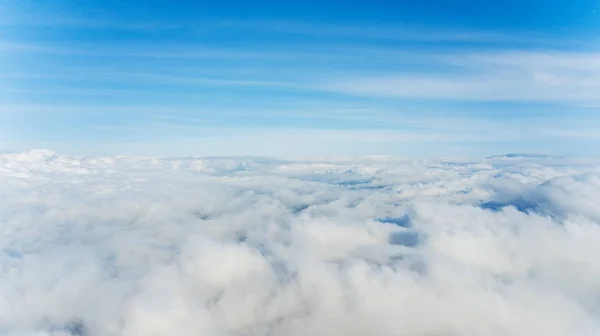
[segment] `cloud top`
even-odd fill
[[[390,157],[308,160],[234,158],[68,157],[46,151],[0,154],[0,334],[12,335],[422,335],[597,335],[600,331],[598,303],[600,298],[598,254],[600,250],[600,208],[595,201],[600,195],[600,165],[596,161],[532,156],[495,157],[479,161],[410,160]]]

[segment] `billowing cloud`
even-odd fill
[[[246,158],[65,157],[44,150],[0,155],[0,333],[4,335],[499,335],[596,335],[600,332],[599,287],[600,219],[600,163],[595,161],[541,157],[509,156],[476,161],[409,160],[384,157],[349,159],[294,160]]]

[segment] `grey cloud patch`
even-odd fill
[[[597,335],[600,331],[600,296],[598,255],[600,251],[600,162],[581,159],[534,157],[498,157],[475,161],[412,160],[396,158],[297,160],[246,158],[67,157],[47,151],[0,154],[0,335],[92,336],[99,335],[421,335]]]
[[[384,223],[389,223],[397,225],[401,227],[408,228],[412,226],[411,220],[409,216],[407,215],[402,216],[404,217],[387,217],[378,219],[379,222]]]

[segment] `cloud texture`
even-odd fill
[[[0,155],[0,335],[121,335],[303,335],[596,335],[600,334],[600,208],[600,164],[596,161],[512,155],[477,161],[407,160],[385,157],[354,159],[288,160],[241,158],[65,157],[46,151]]]

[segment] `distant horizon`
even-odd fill
[[[503,153],[487,156],[462,156],[458,155],[436,156],[415,156],[405,155],[383,154],[343,155],[289,155],[285,156],[267,155],[206,155],[200,154],[178,155],[160,155],[126,154],[115,153],[107,154],[86,154],[55,151],[48,148],[38,148],[26,150],[0,150],[0,155],[19,155],[34,154],[63,157],[84,158],[107,157],[146,157],[166,159],[184,159],[188,158],[203,159],[239,159],[262,160],[299,160],[316,161],[355,160],[360,159],[375,160],[400,159],[417,159],[444,160],[448,159],[465,160],[486,160],[509,159],[600,159],[600,156],[586,155],[558,155],[539,153]]]

